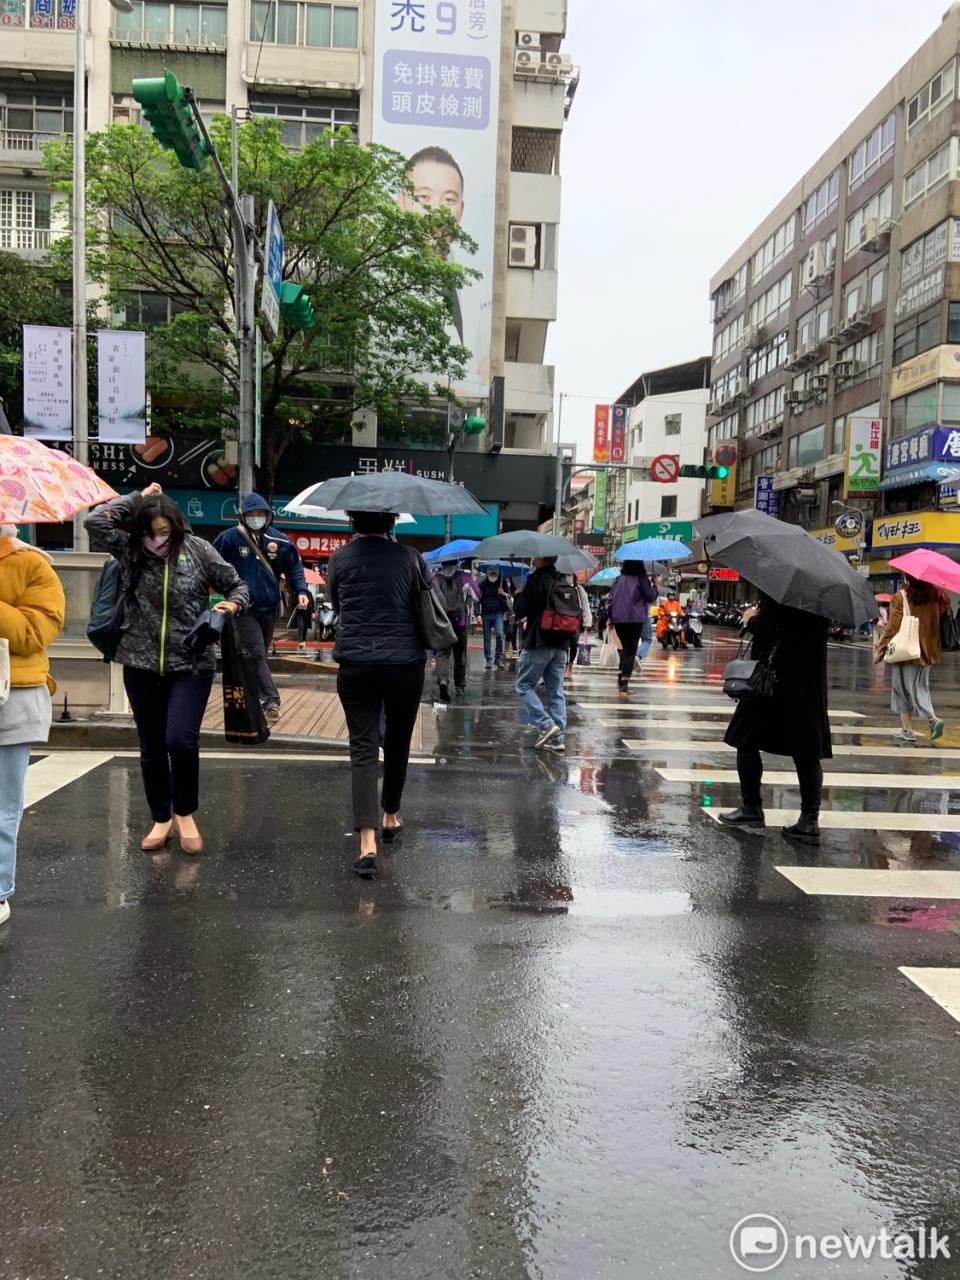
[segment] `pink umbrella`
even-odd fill
[[[925,548],[921,548],[891,560],[889,565],[916,579],[960,595],[960,565],[938,552]]]

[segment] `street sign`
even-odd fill
[[[727,442],[719,445],[716,449],[714,455],[714,460],[717,465],[729,467],[733,466],[736,462],[738,457],[736,444]]]
[[[864,518],[862,513],[858,511],[848,511],[840,514],[835,521],[835,528],[839,536],[846,538],[858,537],[863,532],[864,524]]]
[[[261,311],[273,339],[279,335],[280,321],[280,298],[284,264],[284,239],[280,222],[272,200],[268,202],[267,219],[267,236],[265,256],[265,266],[261,299]]]
[[[669,455],[663,454],[654,458],[650,467],[651,479],[657,482],[667,484],[675,482],[679,476],[680,467],[678,455]]]

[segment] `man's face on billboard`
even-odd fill
[[[457,170],[451,166],[438,161],[421,160],[408,172],[407,177],[413,188],[413,195],[406,191],[402,192],[400,198],[401,207],[408,211],[414,211],[418,206],[435,209],[447,208],[459,226],[464,212],[464,197],[463,182]]]

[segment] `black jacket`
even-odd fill
[[[339,616],[339,628],[334,653],[335,661],[350,664],[409,664],[426,660],[415,617],[413,603],[416,579],[415,560],[407,548],[395,542],[375,537],[357,537],[348,545],[337,550],[329,562],[328,583],[331,600]],[[418,558],[426,578],[426,568]]]
[[[772,754],[811,759],[832,759],[832,747],[827,708],[827,620],[813,614],[780,605],[766,598],[747,627],[753,637],[750,656],[763,659],[776,648],[772,663],[777,676],[774,696],[768,699],[740,702],[726,731],[725,740],[730,746],[755,748]]]
[[[533,572],[529,577],[523,589],[515,598],[515,617],[527,620],[523,638],[523,649],[545,647],[565,650],[569,648],[569,641],[559,640],[555,636],[543,637],[539,625],[541,617],[548,603],[553,587],[559,576],[554,566],[546,566]]]
[[[500,574],[495,581],[491,581],[485,574],[479,583],[481,614],[494,615],[507,612],[508,603],[504,595],[500,594],[503,587],[503,578]]]

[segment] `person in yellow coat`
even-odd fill
[[[52,717],[51,694],[56,688],[49,674],[48,648],[60,632],[64,623],[65,603],[63,588],[46,554],[21,542],[14,526],[0,525],[0,640],[5,641],[0,658],[9,675],[9,695],[0,704],[0,926],[10,917],[9,899],[14,892],[18,833],[22,816],[26,777],[31,744],[47,741]]]

